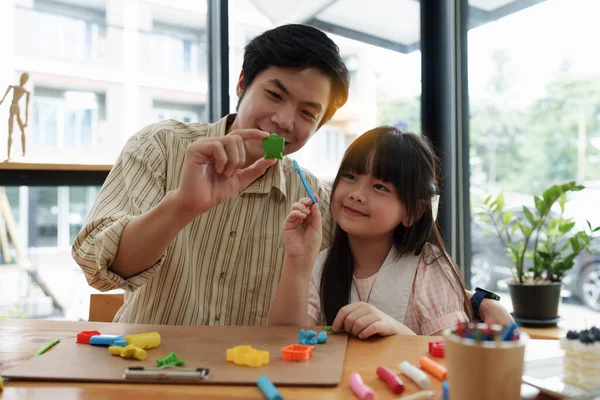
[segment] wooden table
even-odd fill
[[[541,328],[521,327],[520,330],[527,332],[532,339],[544,339],[557,340],[561,338],[566,336],[567,329],[563,328],[559,326],[554,326],[556,327]]]
[[[254,386],[167,385],[151,384],[71,383],[12,381],[5,381],[4,393],[0,393],[0,400],[15,399],[36,399],[57,398],[66,400],[71,399],[94,399],[98,398],[113,399],[129,398],[142,400],[184,399],[198,398],[199,393],[203,397],[220,398],[259,399],[263,398],[258,388]],[[420,336],[392,336],[385,338],[376,338],[364,341],[352,337],[348,344],[342,380],[339,386],[331,388],[278,387],[284,399],[327,399],[354,398],[347,383],[350,373],[359,371],[365,382],[377,393],[377,399],[390,399],[395,398],[384,383],[376,377],[375,370],[380,364],[396,369],[399,361],[406,360],[418,366],[418,359],[427,352],[428,342],[439,338]],[[0,320],[0,371],[28,359],[41,345],[57,337],[63,338],[70,337],[83,330],[103,330],[112,324],[107,323],[30,320]],[[539,340],[532,340],[529,346],[537,351],[543,352],[549,341]],[[419,391],[418,387],[405,378],[406,394]],[[432,377],[433,388],[438,394],[435,399],[441,399],[441,382]],[[548,399],[539,394],[538,399]]]

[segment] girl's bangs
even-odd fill
[[[359,137],[355,141],[348,149],[340,167],[340,172],[345,173],[351,173],[359,175],[371,175],[377,179],[387,182],[393,182],[397,187],[401,178],[394,172],[398,170],[398,165],[402,157],[402,134],[392,129],[381,129],[369,131]]]

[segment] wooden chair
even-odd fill
[[[108,294],[91,294],[90,297],[89,322],[112,322],[116,313],[124,303],[124,293],[110,293]]]

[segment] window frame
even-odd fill
[[[469,159],[467,64],[466,34],[468,27],[469,0],[421,0],[422,102],[422,129],[432,140],[438,151],[444,171],[442,184],[440,222],[447,246],[451,254],[463,268],[468,283],[470,274],[469,184]],[[209,89],[208,114],[209,121],[214,121],[229,113],[229,72],[228,0],[207,0],[208,10]],[[84,186],[102,184],[111,168],[94,166],[68,169],[48,165],[41,168],[0,168],[0,186],[21,185],[31,186],[44,185]]]

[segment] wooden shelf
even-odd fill
[[[40,171],[99,171],[108,172],[112,169],[112,164],[93,164],[71,163],[59,163],[37,162],[21,162],[5,161],[0,164],[0,170],[25,171],[31,171],[35,170]]]
[[[84,160],[87,162],[81,162],[81,160],[61,159],[50,157],[42,159],[32,157],[0,162],[0,186],[91,186],[102,185],[113,166],[105,160],[100,160],[89,157]]]

